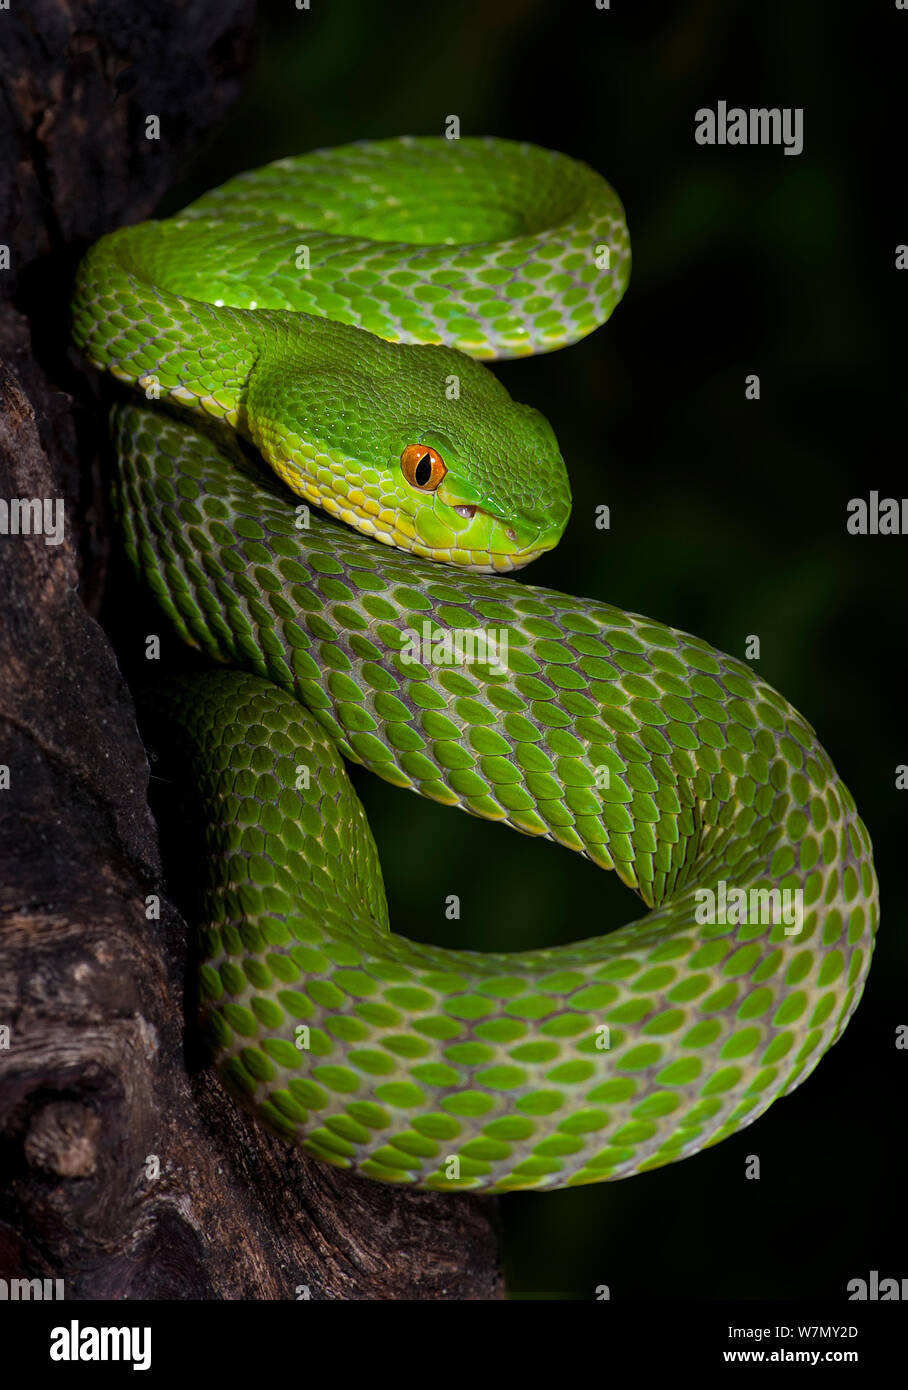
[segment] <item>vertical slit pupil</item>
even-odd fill
[[[432,464],[430,455],[427,453],[418,461],[413,475],[418,486],[424,486],[430,481],[432,474]]]

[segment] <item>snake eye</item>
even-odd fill
[[[401,468],[406,479],[413,487],[426,491],[434,491],[439,485],[448,470],[441,457],[435,449],[418,444],[411,444],[406,447],[401,456]]]

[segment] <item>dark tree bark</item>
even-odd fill
[[[107,637],[96,621],[106,573],[107,520],[98,462],[103,426],[94,383],[75,369],[67,344],[67,301],[72,271],[86,245],[114,226],[148,215],[203,129],[214,123],[236,96],[252,42],[248,0],[185,7],[168,0],[125,6],[77,0],[34,0],[0,12],[0,248],[5,298],[0,309],[0,522],[10,499],[62,500],[66,526],[60,545],[32,533],[0,535],[0,1279],[64,1278],[68,1298],[493,1298],[501,1295],[491,1205],[466,1196],[424,1195],[374,1184],[317,1164],[266,1135],[239,1111],[194,1056],[194,1017],[186,1017],[188,929],[166,896],[155,824],[146,802],[149,772],[131,698]],[[144,138],[149,113],[167,123],[167,139]],[[161,899],[160,920],[145,918],[149,894]]]

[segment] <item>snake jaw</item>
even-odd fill
[[[449,474],[435,491],[435,511],[443,525],[455,517],[468,525],[460,526],[455,522],[455,547],[444,554],[438,544],[432,544],[432,557],[454,563],[495,572],[519,569],[558,543],[569,513],[569,502],[555,508],[553,514],[542,508],[520,513],[490,495],[476,496],[473,486],[465,480]],[[477,565],[477,557],[487,552],[488,562]]]
[[[443,555],[437,548],[433,548],[433,558],[440,558],[456,564],[466,564],[470,568],[477,568],[476,555],[488,550],[488,563],[480,566],[492,572],[513,570],[524,566],[558,543],[563,530],[567,515],[554,525],[545,519],[516,519],[497,507],[486,507],[472,503],[458,503],[451,501],[446,504],[456,516],[469,523],[476,521],[482,528],[481,536],[475,534],[468,562],[465,557],[469,537],[473,528],[469,526],[457,536],[457,550]]]

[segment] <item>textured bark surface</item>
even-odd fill
[[[263,1133],[230,1102],[196,1053],[187,970],[187,928],[165,893],[156,827],[147,804],[149,773],[130,695],[107,637],[96,621],[107,571],[107,521],[99,462],[103,425],[94,384],[80,372],[67,346],[66,303],[71,272],[84,248],[105,230],[149,214],[203,129],[213,124],[236,96],[251,47],[252,13],[246,0],[185,7],[163,0],[140,6],[82,0],[37,0],[0,13],[0,245],[10,249],[0,280],[0,499],[63,499],[63,543],[48,545],[44,535],[0,534],[0,1279],[63,1278],[68,1298],[493,1298],[501,1295],[491,1203],[389,1189],[314,1163]],[[145,121],[157,114],[167,138],[146,140]],[[145,917],[149,894],[160,899],[160,919]]]

